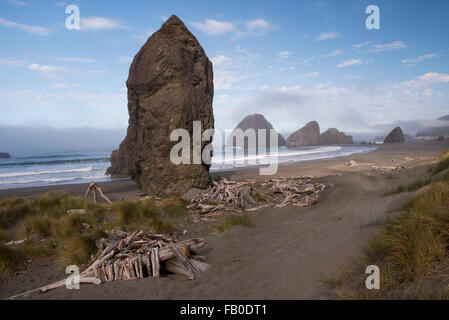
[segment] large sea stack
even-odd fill
[[[0,158],[7,159],[11,158],[10,154],[8,153],[0,152]]]
[[[353,140],[352,136],[347,135],[334,128],[331,128],[326,131],[320,135],[320,145],[330,145],[349,144],[353,144]]]
[[[129,121],[127,135],[120,147],[111,157],[112,164],[109,170],[110,174],[127,172],[143,191],[152,194],[162,196],[182,195],[192,188],[207,188],[209,181],[209,164],[173,164],[170,158],[170,151],[177,142],[170,142],[170,133],[176,129],[186,129],[193,138],[193,121],[200,121],[202,131],[215,127],[212,105],[214,89],[212,64],[198,41],[177,16],[171,16],[163,25],[160,30],[153,34],[136,55],[132,63],[127,81]],[[201,145],[201,152],[209,142],[204,141]],[[191,159],[193,153],[191,140]]]
[[[256,138],[256,145],[258,145],[258,129],[266,129],[266,148],[270,147],[270,129],[274,129],[271,123],[267,121],[265,117],[261,114],[253,114],[245,117],[236,127],[233,133],[238,129],[245,131],[251,129],[255,130]],[[276,132],[278,139],[278,146],[285,146],[286,144],[285,140],[282,135]],[[235,145],[235,139],[231,139],[232,135],[227,143],[229,145]],[[247,148],[248,146],[247,140],[245,138],[245,143],[244,147]]]
[[[402,129],[399,127],[394,128],[385,139],[384,142],[385,144],[390,143],[403,143],[405,142],[405,138]]]
[[[292,147],[319,145],[320,131],[319,125],[316,121],[312,121],[308,123],[303,127],[290,135],[287,140],[287,146]]]

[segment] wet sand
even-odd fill
[[[328,297],[322,281],[327,274],[334,273],[348,265],[356,257],[360,255],[368,240],[378,229],[378,221],[400,213],[400,209],[413,194],[407,193],[386,197],[382,194],[401,184],[410,183],[425,173],[429,165],[435,163],[434,156],[449,148],[449,142],[440,142],[383,146],[373,152],[334,159],[295,163],[280,167],[277,176],[310,175],[323,182],[333,184],[323,194],[317,204],[308,208],[289,207],[264,209],[250,214],[254,227],[248,228],[237,226],[219,236],[206,232],[202,235],[207,242],[200,252],[213,267],[193,282],[180,276],[171,275],[157,279],[149,278],[132,281],[118,281],[97,286],[91,285],[81,285],[81,290],[58,289],[44,294],[30,295],[27,299],[322,299]],[[0,284],[0,297],[4,298],[64,278],[64,267],[44,259]],[[76,195],[83,195],[88,185],[68,185],[61,187],[50,187],[0,191],[0,199],[11,195],[33,197],[49,191],[67,192]],[[137,198],[137,189],[131,180],[121,180],[100,184],[106,194],[115,200]],[[224,173],[234,179],[261,178],[256,168]],[[406,168],[390,173],[374,171],[372,166],[403,166]],[[357,165],[349,167],[344,164],[351,160],[357,161]]]

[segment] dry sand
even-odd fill
[[[384,193],[399,185],[411,182],[425,173],[429,165],[435,163],[434,158],[437,154],[449,148],[449,142],[440,142],[383,146],[374,152],[335,159],[296,163],[280,167],[277,176],[312,175],[320,181],[333,184],[321,197],[317,205],[307,208],[290,207],[265,209],[249,214],[255,227],[249,228],[237,226],[220,235],[212,235],[210,231],[201,233],[207,242],[201,253],[207,256],[208,261],[213,267],[193,282],[175,274],[158,279],[149,278],[132,281],[118,281],[97,286],[83,284],[80,290],[59,289],[43,294],[31,295],[30,299],[320,299],[328,297],[322,281],[325,276],[339,271],[360,255],[368,240],[378,229],[378,222],[396,213],[413,194],[405,193],[395,196],[383,197]],[[4,278],[0,286],[0,298],[23,292],[65,277],[64,268],[56,263],[43,260],[32,265],[15,276]],[[83,195],[88,185],[68,185],[63,187],[50,187],[0,191],[0,199],[14,195],[19,196],[36,197],[44,192],[53,191],[69,192],[74,195]],[[122,180],[101,184],[106,194],[115,200],[136,198],[137,189],[130,180]],[[246,169],[225,174],[233,179],[259,178],[257,169]],[[373,166],[405,166],[405,168],[391,174],[372,170]],[[344,164],[353,159],[358,165],[349,167]]]

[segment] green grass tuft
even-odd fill
[[[5,244],[0,244],[0,270],[6,272],[10,272],[15,271],[19,264],[22,260],[23,258],[23,254],[18,250],[14,248],[4,245]]]
[[[243,214],[239,215],[233,215],[224,217],[215,227],[217,233],[221,233],[237,225],[241,225],[246,227],[250,227],[254,226],[250,220],[249,216],[246,214]]]

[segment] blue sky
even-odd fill
[[[322,1],[192,1],[75,1],[71,2],[18,0],[0,0],[0,125],[13,126],[51,127],[60,129],[89,127],[115,129],[126,129],[128,120],[125,82],[132,59],[146,40],[172,14],[176,14],[196,36],[213,62],[215,87],[214,108],[217,128],[232,129],[246,114],[260,112],[282,132],[292,132],[312,120],[318,120],[323,131],[332,126],[347,132],[380,133],[397,124],[402,124],[408,132],[434,123],[433,119],[449,113],[449,19],[449,0],[413,1],[350,1],[346,0]],[[81,30],[65,29],[66,7],[69,3],[79,5],[81,17]],[[365,7],[376,4],[380,9],[380,30],[368,30],[365,26]]]

